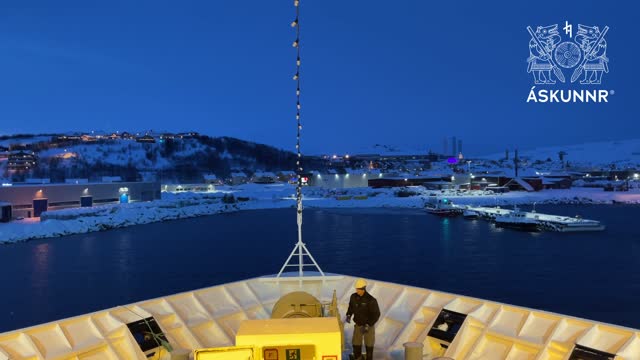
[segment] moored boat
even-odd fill
[[[467,209],[466,208],[463,212],[463,217],[466,219],[477,219],[479,216],[479,214],[475,211]]]
[[[452,202],[447,199],[433,198],[426,204],[425,209],[428,213],[444,217],[454,217],[459,215],[463,213],[463,208],[453,204]]]
[[[496,227],[508,228],[520,230],[525,231],[529,231],[533,232],[540,231],[540,226],[539,220],[534,218],[528,217],[526,212],[522,212],[517,207],[515,210],[507,214],[499,215],[495,217],[494,222]]]

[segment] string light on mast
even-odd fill
[[[302,159],[300,143],[301,131],[302,128],[301,123],[301,118],[300,114],[301,110],[300,95],[301,97],[300,86],[300,72],[301,68],[300,43],[300,23],[299,25],[300,5],[299,0],[294,0],[294,5],[296,9],[296,15],[295,19],[290,25],[295,28],[296,34],[296,38],[293,43],[293,47],[296,48],[296,71],[293,78],[296,82],[296,117],[297,125],[296,148],[297,156],[296,160],[297,174],[297,180],[296,195],[298,218],[298,222],[301,223],[302,205],[302,173],[303,169],[301,165],[301,159]]]
[[[296,71],[292,79],[296,82],[296,120],[297,124],[296,143],[296,175],[297,179],[296,194],[297,223],[298,231],[298,241],[296,245],[278,274],[276,278],[280,278],[287,266],[294,266],[298,268],[298,276],[300,283],[302,287],[302,278],[304,275],[303,266],[314,266],[324,280],[325,275],[315,260],[302,241],[302,209],[303,211],[302,201],[303,168],[301,164],[302,158],[300,142],[302,126],[301,121],[301,80],[300,76],[301,72],[301,61],[300,24],[299,20],[300,8],[300,4],[299,0],[294,0],[293,2],[296,9],[296,16],[294,21],[289,25],[296,30],[296,37],[292,45],[296,50]],[[304,256],[308,256],[311,260],[313,264],[304,264]],[[295,255],[298,259],[297,264],[291,264],[289,263]]]

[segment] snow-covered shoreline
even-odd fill
[[[234,187],[221,187],[218,191],[211,193],[183,193],[179,194],[163,193],[163,199],[150,202],[98,206],[90,208],[76,208],[49,212],[44,214],[42,219],[27,219],[4,224],[0,224],[0,243],[12,243],[42,238],[56,237],[170,220],[182,219],[236,211],[294,207],[294,187],[290,185],[266,185],[248,184]],[[555,204],[606,204],[617,203],[640,204],[640,192],[605,192],[601,189],[591,188],[574,188],[567,190],[546,190],[532,193],[520,192],[513,192],[497,195],[489,195],[454,193],[437,193],[460,205],[495,206],[554,203]],[[426,190],[421,187],[408,187],[406,197],[397,196],[401,188],[383,189],[361,188],[339,189],[304,188],[304,207],[312,208],[422,208],[430,195],[436,192]],[[232,203],[225,203],[222,198],[226,194],[233,194],[236,201]]]

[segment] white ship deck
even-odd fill
[[[369,280],[369,292],[378,299],[382,315],[376,326],[376,343],[374,355],[376,359],[403,359],[403,342],[420,342],[424,344],[425,360],[444,355],[458,360],[467,359],[499,360],[508,359],[568,359],[575,344],[617,355],[616,359],[640,359],[640,331],[602,323],[457,295],[385,282]],[[268,319],[273,306],[281,296],[292,291],[300,290],[298,277],[285,278],[277,281],[272,277],[264,277],[220,285],[144,301],[10,332],[0,334],[0,359],[146,359],[127,327],[128,323],[153,315],[174,349],[193,349],[234,345],[234,338],[243,319]],[[340,313],[344,316],[355,278],[350,276],[330,275],[323,280],[319,277],[306,277],[302,285],[302,290],[312,294],[322,302],[330,302],[335,289],[338,298]],[[462,325],[447,349],[441,348],[439,340],[427,335],[443,309],[466,315]],[[346,349],[350,349],[350,342],[353,326],[346,324],[345,329]]]

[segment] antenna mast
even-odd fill
[[[297,126],[296,149],[296,167],[297,181],[296,192],[298,240],[293,250],[277,275],[279,279],[286,267],[297,267],[300,279],[304,276],[304,266],[313,266],[324,278],[324,273],[315,260],[302,241],[302,213],[303,209],[302,200],[302,176],[303,168],[301,164],[302,157],[300,143],[302,126],[301,123],[301,105],[300,101],[301,93],[300,69],[301,71],[300,42],[300,0],[293,0],[296,11],[296,15],[295,19],[290,26],[296,29],[296,38],[292,45],[296,50],[296,72],[292,79],[296,81],[296,118]],[[305,264],[304,259],[305,255],[309,257],[313,263]],[[290,263],[294,256],[298,256],[298,262]]]

